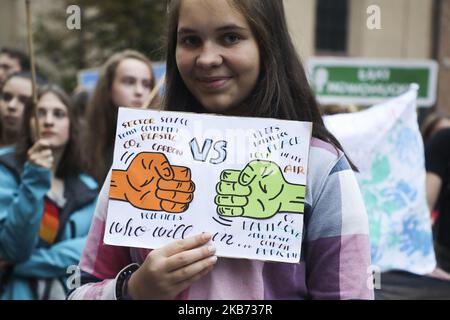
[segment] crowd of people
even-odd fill
[[[156,80],[151,62],[144,54],[131,50],[116,53],[104,63],[94,91],[81,97],[78,91],[70,97],[59,87],[37,76],[37,103],[32,100],[32,80],[28,57],[18,49],[2,48],[0,57],[0,299],[374,299],[374,291],[369,284],[367,271],[371,264],[368,219],[354,173],[356,169],[337,140],[325,127],[319,107],[288,32],[282,1],[218,1],[214,2],[174,0],[169,3],[166,59],[167,69],[164,96],[151,99]],[[119,106],[138,108],[157,106],[176,112],[210,113],[237,116],[272,118],[313,122],[305,204],[305,220],[301,259],[299,265],[217,257],[210,233],[206,233],[179,240],[154,250],[106,245],[103,241],[110,184],[110,174]],[[450,129],[429,128],[426,145],[428,202],[435,215],[435,246],[439,267],[450,273],[450,145]],[[78,264],[81,270],[81,284],[69,292],[67,268]]]
[[[1,70],[0,135],[0,299],[65,299],[68,292],[67,279],[67,267],[78,265],[93,218],[99,189],[111,164],[118,106],[143,107],[157,102],[148,100],[155,83],[154,75],[150,61],[141,53],[131,50],[126,50],[111,57],[105,64],[95,91],[89,94],[88,102],[77,106],[78,92],[71,97],[59,86],[47,83],[41,76],[37,76],[37,101],[34,106],[32,95],[32,76],[27,55],[18,49],[3,48],[0,55]]]

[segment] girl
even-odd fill
[[[31,75],[29,72],[19,72],[11,75],[6,79],[0,99],[0,154],[10,151],[10,146],[15,144],[18,139],[24,109],[26,103],[31,97],[32,92]],[[42,84],[43,81],[38,78],[38,84]]]
[[[151,92],[155,85],[155,79],[151,63],[144,55],[138,52],[130,50],[125,50],[110,57],[103,67],[91,100],[87,108],[87,117],[88,133],[86,139],[89,171],[101,185],[112,163],[114,141],[118,111],[118,107],[133,107],[138,108],[147,107],[147,104],[154,105],[158,103],[156,98],[152,101],[148,101]]]
[[[308,85],[304,70],[288,34],[282,0],[261,1],[257,0],[176,0],[170,2],[167,62],[167,81],[165,103],[169,110],[236,115],[310,121],[314,124],[309,163],[302,256],[300,264],[267,263],[240,259],[216,258],[214,246],[208,244],[212,235],[203,234],[175,242],[153,251],[104,245],[103,241],[109,185],[104,184],[94,220],[80,264],[83,271],[82,281],[84,285],[73,292],[69,298],[100,299],[251,299],[373,299],[373,292],[370,288],[371,275],[367,273],[370,261],[367,217],[358,186],[350,165],[335,138],[325,129],[313,94]]]
[[[82,175],[78,136],[78,125],[67,96],[62,90],[54,86],[46,86],[38,93],[37,120],[29,104],[25,109],[22,130],[15,152],[7,153],[0,157],[0,263],[1,285],[3,289],[1,295],[1,299],[49,299],[65,297],[66,287],[63,281],[68,267],[78,263],[84,245],[91,221],[97,194],[96,182],[88,176]],[[40,128],[40,136],[37,140],[33,133],[36,125]]]

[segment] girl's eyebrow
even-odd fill
[[[187,28],[181,28],[176,32],[179,34],[189,34],[197,32],[193,29]]]
[[[220,27],[215,30],[219,31],[223,31],[238,30],[243,31],[248,30],[248,28],[242,27],[238,25],[234,24],[230,24],[228,25],[227,25]]]
[[[123,74],[125,75],[121,75],[121,79],[131,80],[135,80],[139,78],[133,75]]]
[[[222,32],[224,31],[237,30],[244,31],[249,29],[238,25],[234,24],[228,24],[230,25],[226,25],[216,28],[216,31]],[[186,27],[182,27],[176,32],[180,35],[185,34],[189,34],[196,33],[198,32],[194,29]]]

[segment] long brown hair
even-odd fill
[[[313,123],[313,136],[330,143],[339,149],[343,150],[337,139],[325,128],[314,93],[310,87],[300,58],[297,53],[289,34],[282,0],[227,0],[230,4],[245,16],[255,37],[259,47],[261,58],[261,71],[254,89],[245,102],[247,116],[284,119],[290,120],[309,121]],[[177,32],[181,0],[172,0],[168,8],[169,12],[167,42],[167,53],[166,94],[164,98],[164,105],[168,111],[208,112],[200,104],[186,87],[179,73],[176,62]]]
[[[152,90],[155,85],[155,75],[150,60],[144,55],[139,52],[132,50],[127,50],[117,53],[111,56],[102,67],[98,81],[86,111],[87,131],[86,142],[89,172],[97,181],[101,185],[112,162],[112,157],[118,113],[118,107],[112,102],[112,86],[118,65],[125,59],[135,59],[141,61],[147,65],[151,73],[152,77],[150,85]]]
[[[70,99],[63,89],[55,85],[45,85],[38,90],[38,102],[42,96],[48,93],[52,93],[66,106],[69,119],[69,138],[64,150],[62,158],[56,171],[56,176],[59,178],[66,178],[70,176],[76,176],[85,171],[83,165],[85,162],[82,156],[79,133],[81,132],[75,109],[72,105]],[[20,135],[16,149],[16,158],[21,166],[27,161],[27,153],[34,143],[33,140],[32,131],[30,123],[34,115],[31,100],[25,107]]]
[[[7,76],[4,83],[3,84],[3,88],[10,81],[15,78],[20,78],[28,80],[31,82],[32,81],[32,77],[31,72],[27,71],[18,71]],[[3,133],[2,120],[0,117],[0,148],[4,143],[6,146],[6,142],[4,141],[5,137],[3,137]],[[39,75],[36,76],[36,80],[38,87],[42,86],[46,83],[44,79]],[[1,88],[0,92],[1,96],[3,94],[2,90]],[[30,101],[31,99],[31,94],[30,96]]]

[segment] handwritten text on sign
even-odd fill
[[[311,123],[271,119],[243,118],[120,108],[119,113],[109,196],[108,215],[104,242],[111,245],[150,248],[158,248],[176,239],[182,239],[203,232],[211,232],[218,256],[287,262],[294,263],[299,262],[303,229],[303,220],[309,148],[311,133]]]

